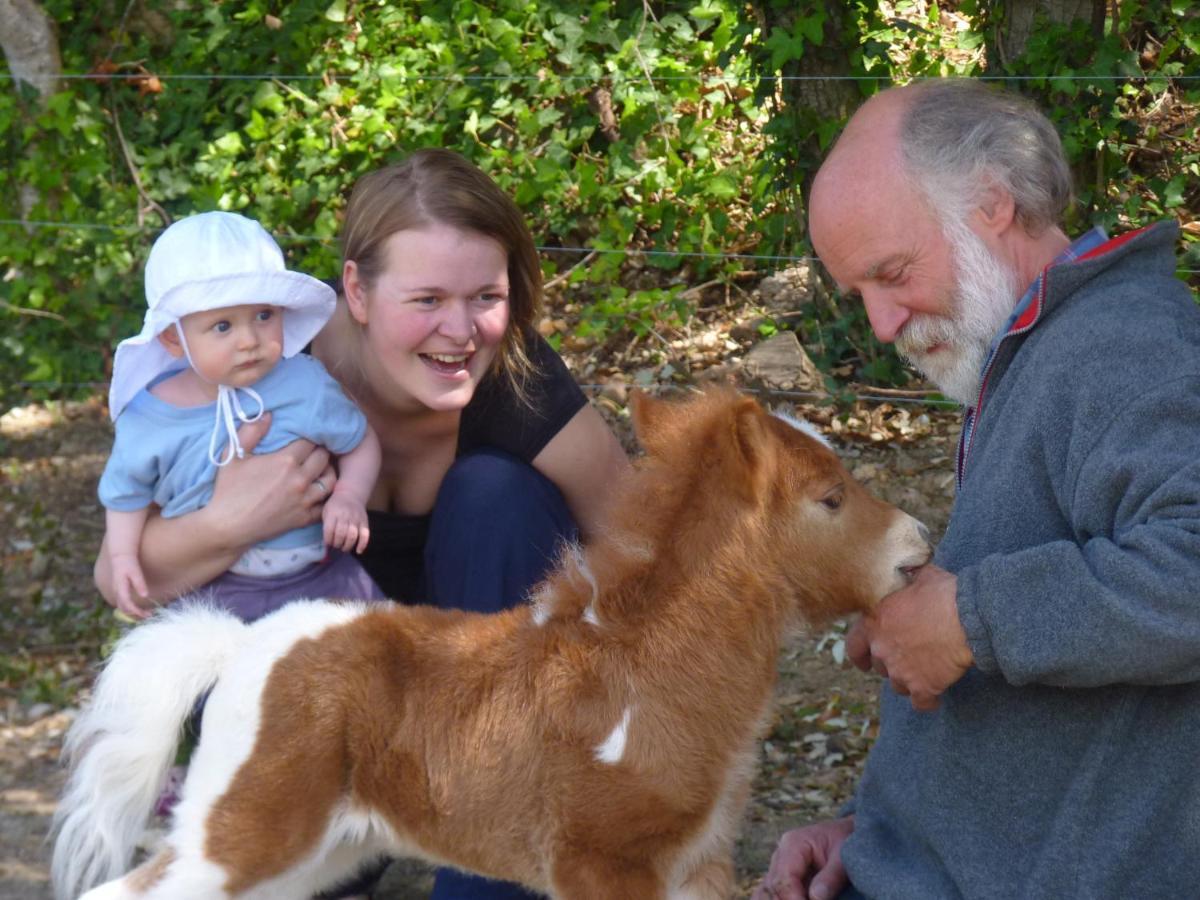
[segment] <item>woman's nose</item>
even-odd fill
[[[468,304],[459,302],[452,302],[445,305],[438,331],[445,336],[459,342],[466,342],[474,333],[474,321]]]

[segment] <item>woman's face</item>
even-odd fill
[[[439,224],[393,233],[384,244],[385,267],[375,282],[368,286],[359,277],[355,262],[347,260],[344,270],[345,293],[351,315],[363,326],[367,358],[362,362],[376,392],[393,401],[409,399],[426,408],[439,411],[459,410],[465,407],[494,360],[509,322],[508,255],[498,242],[479,233]]]

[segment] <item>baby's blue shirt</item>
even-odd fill
[[[164,517],[177,517],[203,507],[212,497],[217,468],[208,457],[215,417],[215,403],[185,408],[171,405],[144,389],[137,394],[117,419],[114,447],[99,483],[99,497],[104,507],[117,511],[135,511],[157,503]],[[300,438],[325,447],[336,456],[349,452],[360,443],[366,432],[366,419],[317,360],[302,354],[281,361],[252,388],[259,393],[272,418],[268,432],[253,453],[273,452]],[[318,523],[274,537],[258,546],[287,549],[322,542],[322,527]],[[243,406],[249,414],[256,410],[255,402],[242,396]],[[223,452],[228,438],[222,426],[217,446]]]

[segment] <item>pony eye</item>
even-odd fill
[[[821,498],[820,503],[825,507],[831,511],[836,511],[841,507],[844,497],[843,492],[840,487]]]

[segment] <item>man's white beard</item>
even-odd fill
[[[914,314],[895,341],[898,351],[945,395],[965,405],[976,403],[981,381],[981,369],[990,345],[1013,311],[1020,287],[1015,272],[992,254],[982,240],[962,222],[945,227],[956,277],[955,293],[951,297],[949,312],[944,315]],[[936,344],[941,345],[936,353],[928,354],[926,350]]]

